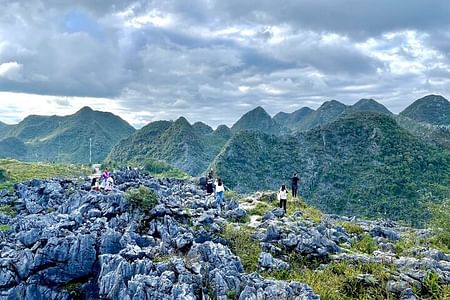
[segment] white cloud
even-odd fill
[[[21,80],[22,78],[22,74],[21,72],[23,68],[23,65],[14,61],[10,62],[7,62],[0,64],[0,77],[6,78],[6,79],[15,81],[17,80]]]

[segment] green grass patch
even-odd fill
[[[364,229],[359,225],[351,222],[345,221],[340,221],[336,223],[345,229],[345,231],[349,234],[355,234],[359,235],[364,233]]]
[[[4,173],[3,177],[3,181],[0,181],[0,189],[7,189],[11,190],[13,186],[17,183],[34,179],[44,179],[56,177],[62,177],[73,178],[87,175],[91,173],[91,168],[82,165],[72,164],[54,164],[21,162],[16,160],[2,159],[0,162],[0,169]]]
[[[344,262],[334,262],[327,265],[324,269],[316,270],[310,268],[302,267],[303,263],[295,264],[291,262],[291,270],[287,271],[278,271],[266,272],[262,275],[266,277],[282,280],[291,280],[301,282],[307,284],[312,288],[314,292],[320,295],[321,299],[330,300],[353,299],[389,299],[393,295],[388,295],[385,288],[390,276],[390,269],[380,264],[373,263],[367,264],[355,264]],[[358,274],[371,274],[375,279],[378,284],[363,288],[361,284],[357,279]]]
[[[11,227],[9,225],[5,224],[0,224],[0,232],[4,232],[12,230],[11,229]]]
[[[14,207],[12,207],[8,205],[1,205],[0,208],[0,213],[11,217],[15,217],[17,213]]]
[[[248,213],[250,215],[256,215],[263,216],[266,212],[270,211],[275,207],[265,202],[257,202],[256,206],[249,210]]]
[[[221,235],[225,239],[230,243],[230,248],[234,254],[240,257],[241,261],[246,272],[250,273],[257,270],[258,259],[261,252],[261,248],[259,242],[253,239],[251,235],[255,232],[251,229],[243,226],[237,228],[230,224],[227,224],[224,228]]]
[[[142,185],[137,188],[132,188],[128,189],[125,193],[125,197],[131,204],[132,208],[141,208],[145,210],[150,210],[156,206],[158,202],[158,199],[156,194],[148,188]]]
[[[302,198],[293,198],[288,193],[287,206],[287,215],[291,215],[298,211],[302,213],[304,218],[311,220],[314,222],[319,223],[321,220],[323,215],[321,211],[318,209],[307,204],[306,203]]]
[[[369,234],[363,234],[359,239],[352,243],[351,248],[360,252],[368,254],[372,254],[374,251],[378,249],[376,242],[373,239]]]

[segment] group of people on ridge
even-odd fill
[[[219,177],[217,177],[214,182],[214,174],[213,169],[210,169],[207,176],[206,187],[206,191],[209,195],[215,192],[216,201],[219,207],[219,210],[221,210],[224,204],[224,190],[225,192],[224,185],[222,179]]]
[[[285,213],[286,211],[287,201],[287,197],[288,191],[285,184],[282,184],[280,189],[278,193],[279,206],[284,209]],[[291,180],[292,197],[297,197],[298,186],[299,178],[295,172]]]
[[[99,179],[98,177],[94,175],[91,182],[91,189],[95,191],[99,191],[102,189],[106,191],[111,191],[113,188],[114,184],[114,180],[108,168],[105,168],[103,172],[100,177]]]

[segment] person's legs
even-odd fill
[[[285,199],[283,200],[281,200],[281,209],[282,207],[285,212],[287,211],[286,204],[287,206],[287,200]]]
[[[297,193],[298,187],[297,186],[293,186],[292,189],[293,193],[292,191],[292,194],[295,199],[297,197]]]

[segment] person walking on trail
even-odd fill
[[[297,173],[294,173],[294,174],[291,180],[292,193],[292,197],[297,197],[298,186],[299,176],[298,178]]]
[[[216,200],[219,206],[219,210],[220,212],[223,206],[224,192],[224,186],[221,178],[219,177],[218,177],[215,182]]]
[[[278,195],[278,200],[280,201],[279,206],[280,204],[280,208],[283,208],[286,214],[287,208],[286,210],[287,202],[287,197],[288,191],[285,185],[283,184],[280,189]]]

